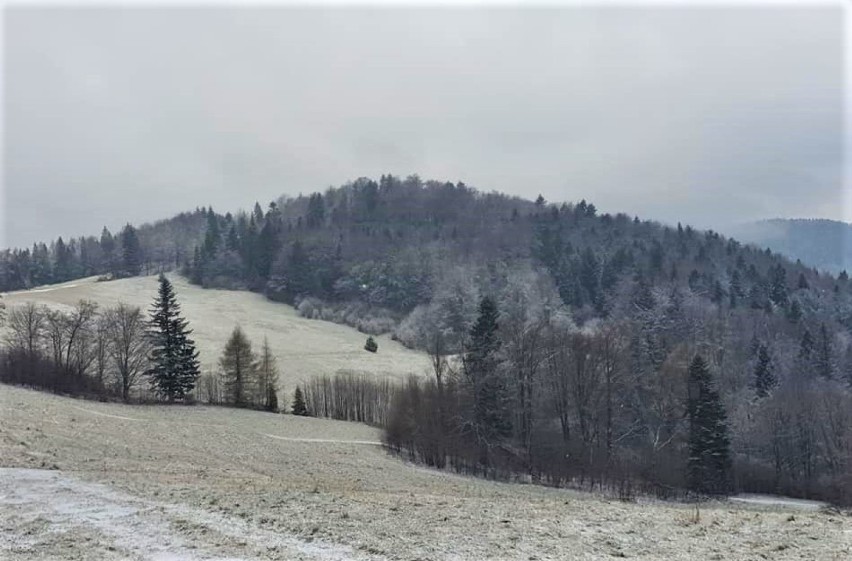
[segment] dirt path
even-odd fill
[[[285,437],[264,433],[259,433],[264,436],[279,440],[294,442],[317,443],[349,444],[380,446],[384,446],[383,442],[375,441],[339,439],[302,438]]]
[[[0,557],[40,559],[50,555],[56,547],[69,547],[60,538],[72,535],[86,559],[95,558],[94,551],[102,550],[105,558],[114,557],[146,561],[246,561],[261,557],[227,556],[228,543],[257,552],[274,552],[277,558],[319,561],[345,561],[368,558],[347,547],[306,541],[264,529],[240,519],[181,505],[159,503],[118,492],[105,485],[82,481],[57,471],[14,468],[1,468],[0,476]],[[43,531],[34,533],[33,526],[41,526]],[[62,550],[63,557],[74,552]],[[226,545],[210,547],[210,543]],[[198,543],[202,535],[205,544]]]

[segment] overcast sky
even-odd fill
[[[4,130],[4,245],[17,246],[62,235],[98,234],[104,224],[114,229],[128,221],[139,223],[211,203],[218,211],[235,210],[285,194],[307,193],[358,178],[389,173],[458,181],[480,188],[557,201],[587,198],[603,210],[721,229],[746,220],[781,216],[842,218],[843,17],[839,8],[427,9],[209,8],[188,9],[7,8],[5,16]]]

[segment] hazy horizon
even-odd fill
[[[461,9],[291,8],[12,8],[5,11],[5,198],[0,246],[26,246],[60,236],[97,235],[102,227],[152,221],[203,205],[230,212],[285,195],[320,191],[363,176],[419,174],[423,179],[461,181],[479,189],[553,201],[590,200],[603,211],[721,230],[753,220],[789,217],[843,219],[843,17],[838,8],[467,8]]]

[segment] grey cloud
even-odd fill
[[[99,232],[100,227],[154,219],[203,204],[229,211],[281,195],[316,190],[364,175],[414,173],[532,197],[540,192],[550,200],[591,199],[602,209],[719,228],[744,220],[774,216],[841,216],[843,61],[842,11],[838,8],[600,9],[213,9],[107,9],[9,8],[5,20],[5,217],[7,245],[18,245],[57,236]]]

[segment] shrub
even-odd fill
[[[366,350],[373,353],[376,353],[378,349],[378,346],[375,340],[372,336],[369,336],[366,341],[364,348]]]

